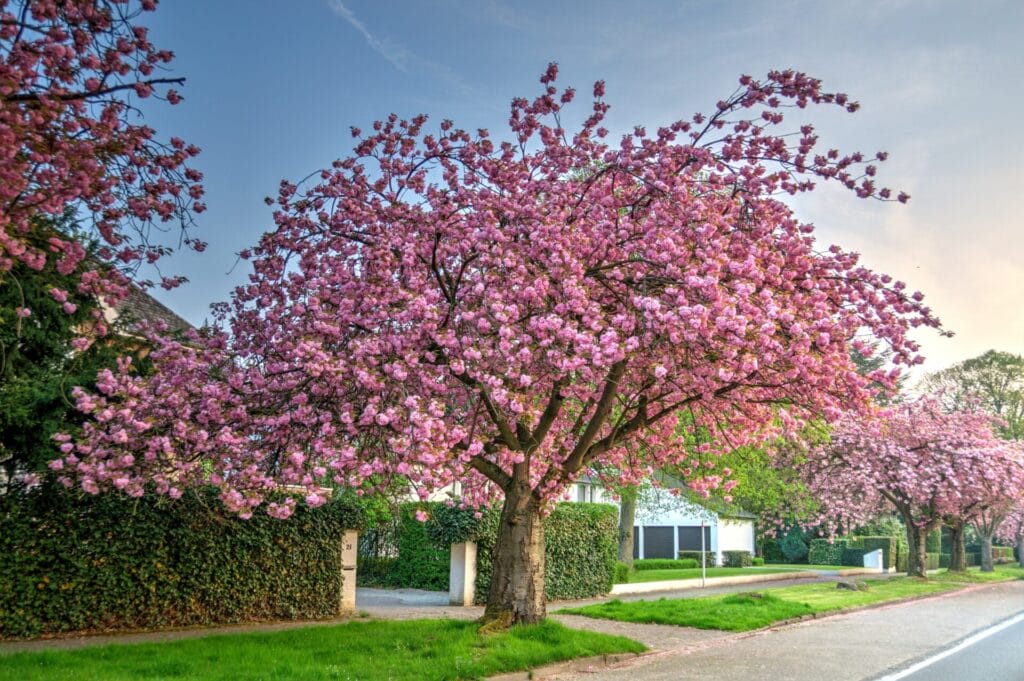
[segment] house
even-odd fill
[[[678,481],[667,479],[662,482],[662,487],[650,487],[638,501],[634,531],[634,558],[677,558],[680,551],[701,551],[703,531],[703,550],[715,552],[717,566],[723,563],[723,551],[740,550],[755,553],[755,515],[747,512],[717,513],[683,497],[673,495],[668,488],[683,486]],[[571,501],[619,504],[599,483],[587,478],[583,478],[576,484],[571,496]]]

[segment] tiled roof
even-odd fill
[[[162,322],[167,325],[167,330],[173,334],[180,334],[194,328],[191,324],[140,288],[133,285],[125,299],[120,302],[116,308],[116,313],[127,325],[129,330],[135,330],[140,323],[151,324]]]

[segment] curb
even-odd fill
[[[652,654],[648,653],[622,653],[582,658],[556,663],[531,670],[504,673],[496,676],[488,676],[486,681],[540,681],[550,675],[573,673],[591,673],[620,666],[624,663]]]

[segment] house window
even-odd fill
[[[584,502],[593,503],[595,500],[596,489],[597,485],[590,483],[577,483],[577,502]]]
[[[678,528],[679,539],[678,537],[679,550],[696,551],[701,551],[701,528],[697,526],[687,527],[682,526]],[[704,550],[711,550],[710,531],[710,526],[704,526]]]

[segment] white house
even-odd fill
[[[651,487],[638,503],[634,531],[634,558],[674,558],[683,550],[701,551],[701,534],[703,529],[705,550],[716,552],[716,564],[722,565],[722,551],[737,550],[749,551],[753,555],[755,548],[755,515],[744,512],[720,515],[682,497],[677,497],[662,487]],[[599,484],[586,478],[575,484],[572,501],[617,504],[610,493]]]

